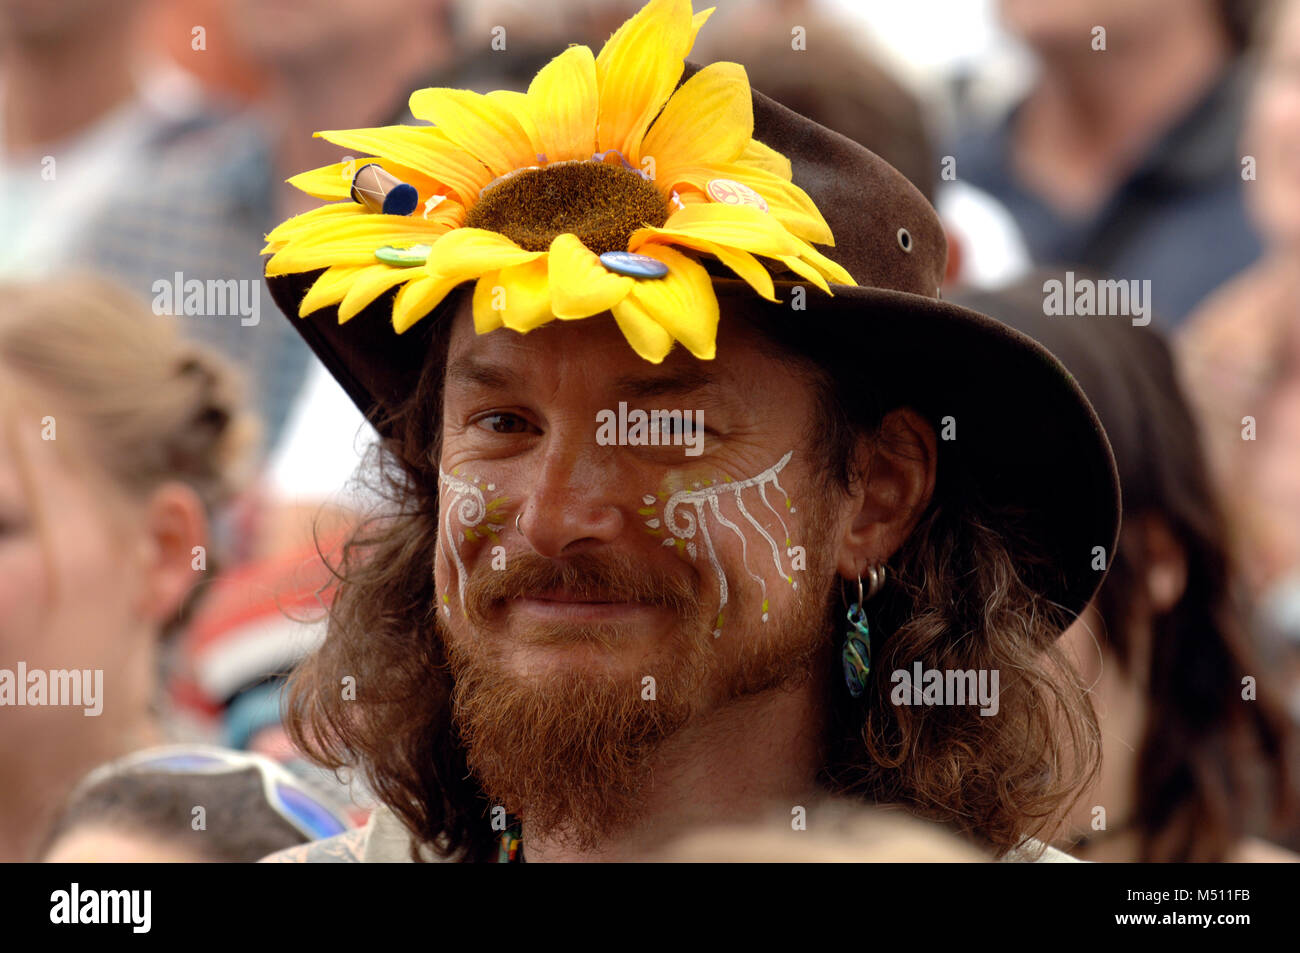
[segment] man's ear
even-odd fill
[[[167,482],[154,491],[143,511],[146,552],[145,579],[139,612],[146,618],[160,624],[174,617],[192,587],[202,578],[207,559],[208,523],[202,502],[192,488],[180,482]]]
[[[897,551],[912,532],[932,498],[936,479],[937,439],[933,427],[922,415],[910,408],[899,408],[889,412],[883,419],[878,439],[860,443],[857,462],[860,478],[851,488],[853,515],[841,539],[837,567],[841,576],[852,580],[864,574],[867,567],[885,561]]]

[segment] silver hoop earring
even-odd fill
[[[864,598],[868,601],[875,597],[884,586],[886,578],[886,567],[884,563],[880,563],[869,567],[867,571],[869,580],[868,588]]]
[[[522,535],[522,531],[520,527],[520,523],[522,515],[522,510],[516,515],[515,525],[516,531]]]

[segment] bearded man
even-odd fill
[[[286,222],[268,236],[268,273],[277,302],[384,437],[382,465],[392,504],[358,531],[346,553],[325,643],[292,677],[287,724],[295,741],[324,766],[360,768],[381,802],[366,828],[274,859],[635,860],[691,827],[805,813],[828,799],[897,805],[954,828],[996,856],[1017,856],[1055,825],[1096,769],[1097,728],[1080,686],[1053,645],[1099,586],[1117,535],[1119,505],[1113,458],[1093,411],[1071,378],[1043,348],[992,319],[939,300],[947,246],[934,210],[902,176],[869,151],[750,90],[741,66],[683,62],[704,20],[685,0],[651,0],[598,54],[574,45],[540,72],[526,94],[418,90],[410,105],[425,125],[322,134],[376,158],[305,173],[291,182],[331,204]]]

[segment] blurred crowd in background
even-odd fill
[[[102,669],[107,703],[97,718],[76,709],[0,708],[0,859],[130,857],[245,860],[364,821],[370,802],[361,780],[324,774],[297,758],[278,723],[286,673],[320,640],[330,595],[328,561],[372,499],[354,476],[375,436],[271,301],[262,281],[262,237],[275,223],[318,204],[283,180],[347,157],[312,132],[408,122],[407,95],[426,85],[518,90],[567,42],[598,46],[641,2],[621,0],[0,0],[0,654],[0,669]],[[1125,499],[1125,526],[1106,586],[1068,637],[1090,679],[1106,739],[1104,772],[1057,845],[1092,860],[1271,860],[1300,845],[1295,799],[1300,673],[1300,0],[914,0],[723,0],[692,60],[742,62],[755,88],[870,148],[901,170],[942,214],[951,241],[945,294],[1039,338],[1077,377],[1112,437]],[[1071,275],[1149,283],[1151,321],[1047,314],[1044,284]],[[239,837],[187,837],[195,784],[228,784],[206,829],[239,829]],[[218,309],[204,293],[188,304],[190,281],[229,288]],[[49,416],[59,430],[53,443],[29,422]],[[1088,811],[1107,805],[1104,831]]]

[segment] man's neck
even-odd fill
[[[3,89],[4,149],[10,153],[22,153],[61,142],[87,128],[135,95],[136,86],[131,69],[132,28],[129,22],[105,25],[108,33],[102,29],[48,43],[12,44],[3,49],[5,68]]]
[[[591,851],[576,850],[554,838],[530,836],[526,817],[521,831],[527,862],[634,861],[646,858],[692,826],[753,822],[780,812],[789,816],[796,806],[811,807],[810,801],[819,796],[815,778],[821,765],[826,685],[815,678],[793,690],[773,691],[736,701],[682,730],[661,748],[654,758],[652,785],[638,826]]]

